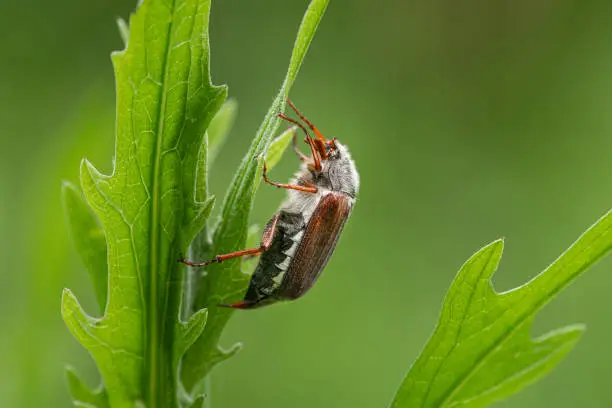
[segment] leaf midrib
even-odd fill
[[[158,123],[153,172],[153,181],[151,215],[150,220],[151,224],[150,247],[151,283],[149,293],[149,331],[148,342],[149,370],[147,403],[149,408],[156,408],[158,404],[158,365],[159,361],[158,352],[158,347],[160,343],[159,334],[158,298],[159,294],[158,283],[159,276],[158,261],[160,242],[159,215],[161,194],[160,189],[162,147],[167,94],[169,63],[169,55],[171,51],[171,42],[174,14],[175,0],[171,0],[169,21],[163,66],[163,87],[158,112]],[[145,48],[145,59],[146,57],[146,46]]]
[[[469,299],[466,306],[466,312],[463,316],[452,348],[445,356],[439,365],[434,375],[428,385],[428,387],[423,399],[422,408],[426,404],[431,391],[432,385],[434,381],[439,374],[445,362],[452,353],[456,349],[458,340],[461,336],[463,329],[463,324],[469,313],[469,309],[471,305],[476,292],[475,290],[472,290],[470,294]],[[489,254],[488,258],[481,269],[478,275],[478,280],[480,280],[482,276],[487,270],[492,259],[495,253],[495,248]],[[442,401],[441,406],[445,404],[448,398],[446,398]]]

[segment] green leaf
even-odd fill
[[[202,408],[204,403],[205,397],[204,395],[200,395],[193,401],[191,405],[189,405],[189,408]]]
[[[266,165],[269,171],[279,162],[287,148],[291,142],[297,129],[293,127],[288,129],[284,132],[278,137],[271,142],[270,146],[267,151],[265,157]]]
[[[248,248],[252,248],[256,247],[260,245],[261,239],[261,230],[259,225],[255,224],[250,226],[247,233],[246,246]],[[251,276],[255,269],[258,262],[258,257],[243,257],[241,266],[243,274]]]
[[[234,122],[237,109],[237,103],[233,100],[228,100],[222,106],[212,120],[208,128],[199,151],[196,179],[196,200],[202,201],[209,200],[211,204],[210,210],[212,210],[213,197],[209,196],[208,189],[208,172],[213,163],[217,153],[221,148]],[[197,254],[201,256],[209,253],[210,245],[207,227],[199,231],[190,248],[190,258],[193,254]],[[199,281],[195,278],[190,286],[196,287]],[[195,275],[188,270],[188,276],[192,277]],[[191,305],[191,301],[188,301],[187,305]]]
[[[182,356],[186,351],[197,339],[201,334],[205,326],[208,315],[208,311],[205,309],[201,309],[191,315],[187,322],[180,322],[177,328],[179,332],[177,336],[178,341],[175,342],[176,354]]]
[[[234,123],[237,114],[238,106],[237,102],[232,99],[228,99],[223,105],[211,122],[207,130],[209,151],[208,156],[209,166],[211,166],[219,152],[225,143],[228,135]]]
[[[206,132],[201,146],[199,152],[197,165],[196,182],[196,200],[201,201],[208,201],[210,205],[206,214],[206,219],[210,214],[215,198],[210,196],[208,190],[208,174],[209,170],[212,165],[217,154],[222,147],[233,125],[237,110],[237,103],[233,100],[227,100],[221,107],[211,121]],[[197,234],[191,245],[189,254],[191,258],[194,253],[199,255],[208,254],[210,249],[210,245],[207,228],[196,231]],[[188,270],[188,275],[192,281],[189,287],[189,291],[197,287],[198,281],[197,276]],[[192,305],[191,296],[188,296],[186,305]],[[190,307],[185,311],[189,312]]]
[[[125,20],[121,18],[117,18],[116,22],[119,30],[120,35],[125,47],[127,47],[127,46],[129,39],[129,28]]]
[[[226,194],[221,210],[220,221],[213,235],[213,252],[218,253],[225,253],[244,248],[249,223],[248,221],[253,203],[254,196],[260,181],[262,168],[262,158],[269,146],[273,136],[279,125],[278,113],[284,110],[285,102],[310,44],[327,6],[328,0],[312,0],[306,12],[297,35],[287,74],[279,92],[268,111]],[[241,272],[241,260],[231,260],[209,267],[208,273],[201,281],[195,300],[196,308],[209,308],[209,318],[204,334],[187,353],[183,362],[182,378],[187,390],[192,390],[209,373],[213,366],[211,357],[218,352],[218,341],[224,327],[232,314],[232,310],[216,307],[220,303],[235,300],[241,296],[248,282],[248,276]]]
[[[218,152],[224,143],[234,122],[237,109],[237,103],[233,100],[228,100],[223,104],[210,123],[199,151],[196,179],[196,200],[202,201],[209,200],[211,204],[210,210],[212,210],[213,197],[210,197],[208,191],[208,172],[214,161]],[[186,281],[185,290],[183,294],[183,316],[187,317],[193,313],[193,308],[194,298],[200,283],[200,278],[199,274],[187,268],[186,271]],[[209,230],[206,226],[199,231],[191,244],[188,253],[188,258],[192,259],[200,257],[209,257],[212,248],[209,236]],[[207,219],[209,214],[206,214]]]
[[[104,232],[96,216],[91,208],[84,200],[81,194],[72,184],[64,182],[62,189],[62,198],[65,213],[71,228],[71,232],[76,249],[79,254],[89,273],[101,314],[104,313],[104,309],[106,305],[108,285],[107,248]]]
[[[255,224],[254,224],[249,227],[247,234],[247,238],[246,243],[247,247],[253,247],[258,246],[261,240],[261,229],[259,225]]]
[[[129,39],[125,50],[113,54],[117,93],[117,128],[114,167],[112,175],[103,175],[85,160],[81,167],[81,186],[88,204],[92,207],[107,237],[109,293],[105,314],[100,318],[93,318],[84,312],[72,292],[65,290],[62,300],[62,315],[70,331],[92,355],[102,375],[110,405],[114,408],[141,406],[149,408],[177,408],[179,395],[178,362],[184,352],[202,332],[207,316],[207,311],[199,311],[184,324],[178,317],[182,293],[182,268],[177,259],[204,225],[212,207],[212,198],[196,193],[197,169],[204,166],[207,155],[200,149],[208,125],[226,97],[227,88],[214,86],[210,83],[208,32],[210,0],[188,0],[169,2],[162,0],[145,0],[130,18]],[[89,228],[74,224],[72,228],[82,240]],[[71,217],[71,223],[81,223],[87,216]]]
[[[215,139],[217,144],[214,148],[218,150],[220,141],[224,139],[229,132],[235,112],[236,103],[228,101],[221,108],[211,123],[204,141]],[[272,142],[266,154],[266,161],[269,171],[279,162],[293,136],[293,132],[290,128]],[[201,194],[203,198],[207,196],[207,180],[208,168],[211,164],[212,159],[210,152],[214,149],[210,142],[207,149],[203,144],[200,153],[202,165],[198,165],[196,197]],[[209,229],[205,228],[198,233],[190,247],[189,258],[208,258],[212,256],[212,244],[209,236]],[[187,276],[190,282],[184,297],[185,303],[190,308],[193,303],[194,293],[200,285],[200,276],[189,269]],[[251,226],[248,233],[247,247],[252,247],[258,244],[260,237],[260,232],[258,226]],[[246,274],[250,275],[256,263],[256,259],[248,260],[244,259],[243,270]],[[188,316],[190,309],[185,309]],[[208,159],[204,156],[208,152]]]
[[[102,386],[100,386],[94,390],[90,389],[79,377],[75,370],[70,366],[66,366],[65,370],[71,394],[74,399],[74,404],[76,407],[91,408],[110,408],[106,391]]]
[[[427,345],[410,370],[391,405],[392,408],[424,407],[484,407],[498,400],[513,394],[545,375],[571,350],[584,331],[584,326],[578,325],[568,326],[535,339],[530,338],[530,329],[536,313],[547,303],[612,248],[612,211],[599,220],[551,265],[525,285],[504,293],[495,293],[490,280],[498,265],[503,250],[503,241],[496,241],[477,252],[463,265],[447,294],[437,327]]]

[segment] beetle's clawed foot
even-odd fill
[[[219,307],[237,309],[250,309],[254,307],[258,302],[241,300],[232,304],[218,304]]]
[[[196,263],[189,261],[185,259],[181,256],[178,260],[178,262],[182,263],[188,266],[195,267],[204,267],[209,265],[215,262],[221,262],[217,259],[213,259],[205,262],[200,263]]]

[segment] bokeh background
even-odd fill
[[[213,407],[385,407],[433,329],[445,292],[460,265],[481,246],[504,235],[507,249],[494,282],[500,291],[516,286],[538,273],[612,205],[612,2],[592,0],[414,1],[399,0],[332,0],[292,93],[292,98],[328,136],[335,136],[350,146],[362,176],[361,198],[325,274],[312,292],[300,301],[250,313],[235,313],[222,342],[243,341],[244,351],[213,371]],[[69,407],[62,366],[69,361],[93,383],[98,378],[92,360],[64,327],[59,314],[60,289],[69,285],[93,312],[93,294],[85,272],[71,244],[60,203],[60,180],[76,181],[80,157],[88,157],[101,169],[110,170],[114,127],[114,83],[109,53],[123,46],[113,20],[132,11],[136,0],[1,0],[0,7],[0,258],[3,264],[0,287],[0,407]],[[227,83],[240,108],[237,123],[212,173],[212,190],[220,197],[282,80],[294,37],[308,0],[213,0],[211,28],[213,78],[216,83]],[[607,259],[590,270],[538,315],[534,335],[569,323],[586,322],[589,329],[574,351],[546,378],[497,406],[504,407],[609,407],[612,325],[610,300],[612,261]],[[261,223],[275,210],[283,194],[263,185],[257,200],[253,221]],[[274,179],[287,179],[297,164],[289,154],[274,171]]]

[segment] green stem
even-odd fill
[[[165,124],[165,120],[168,86],[170,44],[173,23],[168,24],[168,38],[166,46],[163,77],[163,85],[159,110],[153,172],[153,181],[151,215],[151,229],[150,262],[151,272],[149,294],[149,316],[148,321],[149,325],[148,348],[148,374],[147,408],[158,408],[161,398],[159,387],[160,374],[163,375],[161,357],[158,351],[163,346],[164,342],[159,329],[160,325],[165,320],[160,305],[159,298],[163,293],[162,306],[169,300],[166,289],[161,293],[159,285],[161,267],[159,268],[161,260],[159,256],[161,244],[161,234],[160,227],[161,219],[157,218],[161,211],[161,164],[163,135]],[[174,10],[174,0],[170,8]]]

